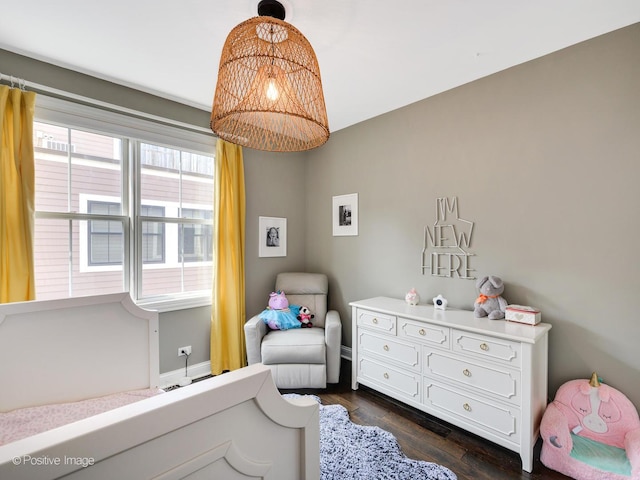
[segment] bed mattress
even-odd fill
[[[116,393],[101,397],[68,403],[54,404],[18,409],[0,414],[0,446],[71,423],[120,407],[151,397],[163,392],[163,390],[155,388]]]

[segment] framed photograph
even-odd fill
[[[259,257],[282,257],[286,256],[287,228],[287,219],[276,217],[261,217],[259,219]]]
[[[345,195],[337,196],[333,196],[333,236],[358,236],[358,193]]]

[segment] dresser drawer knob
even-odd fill
[[[383,348],[384,350],[388,352],[389,351],[389,347],[388,345],[384,345]]]
[[[480,349],[484,351],[488,351],[489,350],[489,346],[485,343],[481,343],[483,344],[480,344]]]
[[[378,324],[378,320],[377,318],[373,318],[372,323],[377,324]]]
[[[424,329],[420,329],[419,332],[419,333],[421,336],[425,336],[426,335],[426,331]]]
[[[464,368],[463,373],[466,377],[471,377],[471,373],[470,370],[466,369],[465,370]]]
[[[384,373],[383,376],[385,379],[389,379],[389,375],[388,373]]]
[[[471,407],[468,403],[464,403],[463,406],[464,410],[468,412],[471,412]]]

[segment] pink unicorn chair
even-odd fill
[[[595,371],[590,381],[585,379],[569,381],[560,387],[553,402],[548,405],[543,416],[541,424],[541,434],[543,441],[541,456],[542,463],[547,467],[579,480],[640,480],[640,422],[638,411],[626,396],[612,387],[600,383]]]

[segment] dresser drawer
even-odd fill
[[[397,392],[403,396],[416,401],[420,401],[420,377],[419,373],[412,373],[380,363],[368,358],[358,358],[358,380],[363,381],[369,380],[380,386]]]
[[[379,336],[367,331],[358,331],[358,355],[376,355],[382,357],[387,361],[392,361],[413,369],[419,370],[420,366],[419,360],[420,352],[420,346],[398,342],[389,337]]]
[[[450,349],[450,328],[442,326],[408,320],[403,318],[398,318],[398,337],[412,340],[416,340],[428,344],[442,347],[443,348]]]
[[[357,310],[357,325],[363,327],[371,328],[371,329],[395,335],[396,333],[396,318],[395,316],[364,310]]]
[[[429,382],[425,380],[423,397],[423,403],[458,420],[475,426],[485,432],[490,432],[516,444],[520,444],[520,412],[518,408],[501,406],[475,396],[470,396],[454,388],[435,383]]]
[[[452,332],[452,350],[455,351],[472,355],[478,358],[497,360],[505,362],[514,367],[519,367],[521,363],[521,347],[520,343],[507,340],[470,333],[454,329]]]
[[[470,389],[481,392],[486,395],[494,396],[517,405],[521,405],[520,372],[503,367],[470,362],[463,358],[457,358],[434,351],[429,351],[425,346],[424,357],[424,368],[423,373],[433,378],[455,383]]]

